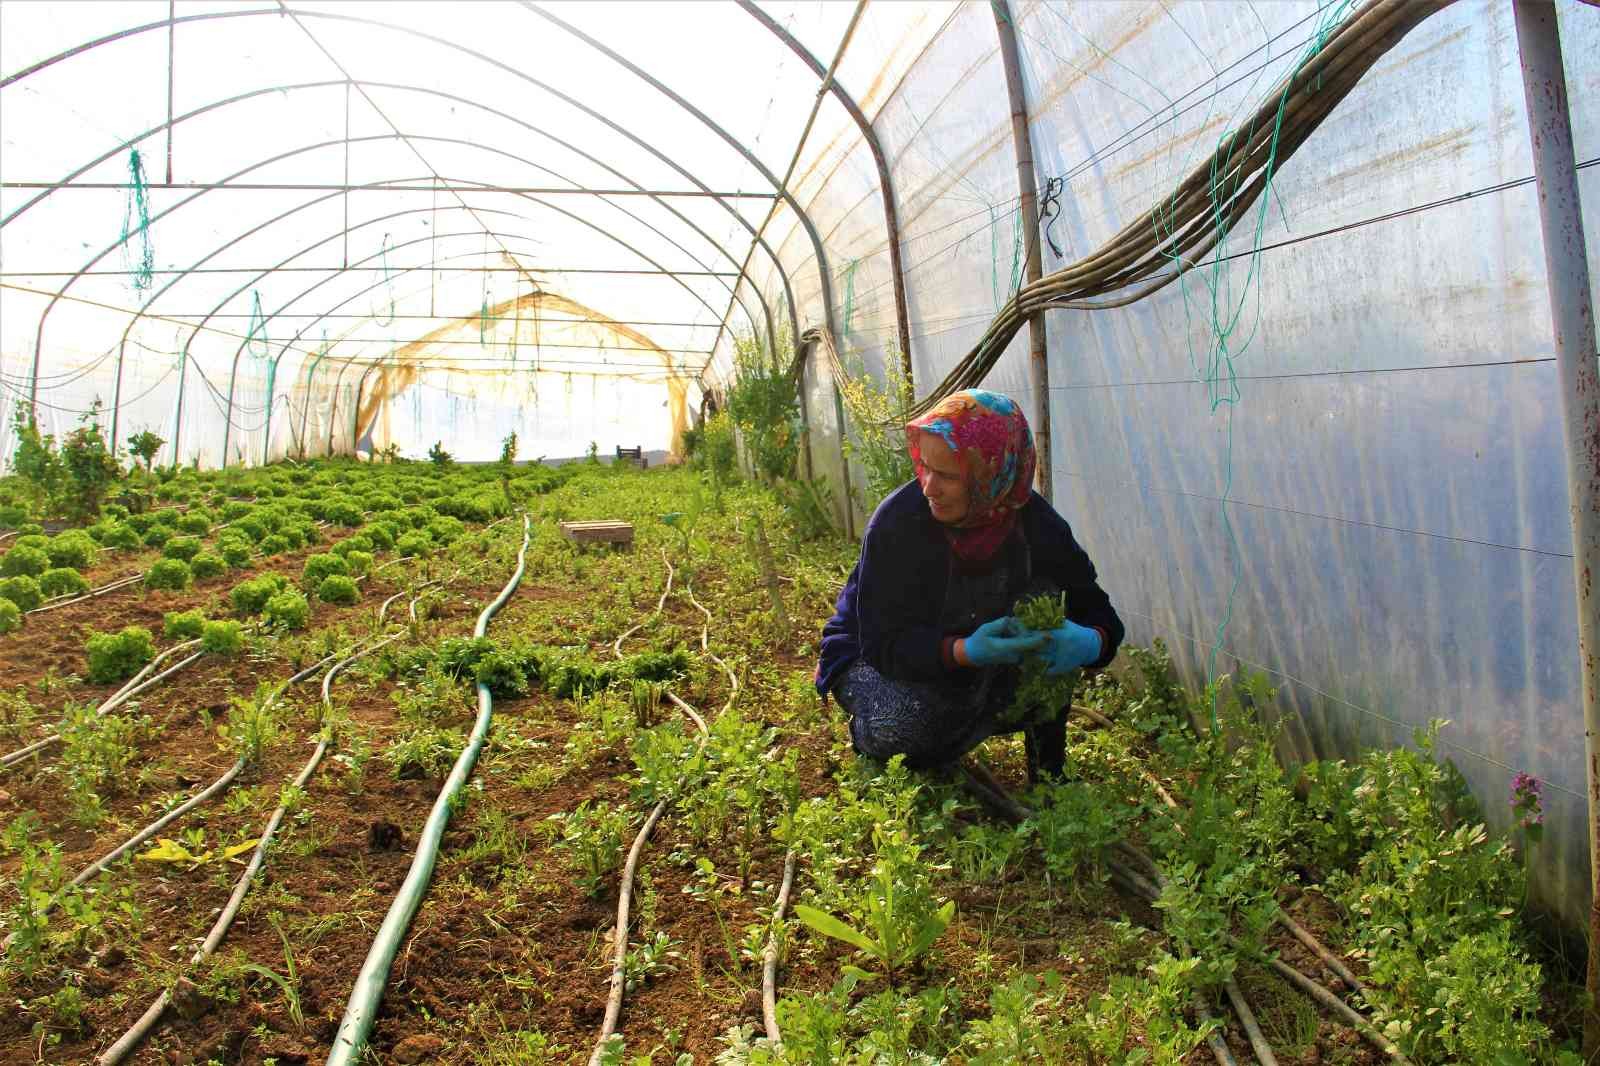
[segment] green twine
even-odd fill
[[[1241,396],[1234,361],[1250,346],[1258,329],[1260,315],[1258,275],[1268,205],[1276,195],[1275,178],[1282,125],[1295,75],[1322,50],[1331,32],[1353,6],[1353,0],[1339,0],[1323,12],[1314,38],[1297,60],[1286,82],[1274,115],[1262,192],[1255,213],[1247,271],[1235,300],[1232,274],[1225,251],[1229,211],[1246,177],[1241,171],[1227,177],[1235,148],[1247,145],[1255,130],[1224,131],[1214,152],[1208,192],[1212,221],[1220,236],[1206,264],[1195,272],[1186,269],[1177,252],[1173,253],[1174,268],[1178,270],[1186,317],[1194,319],[1188,282],[1191,272],[1197,273],[1208,297],[1209,338],[1203,360],[1197,356],[1190,330],[1190,361],[1199,381],[1205,385],[1210,413],[1226,405],[1223,481],[1219,510],[1233,564],[1233,574],[1222,617],[1218,624],[1206,664],[1207,684],[1213,688],[1209,722],[1214,735],[1219,731],[1218,709],[1221,691],[1215,686],[1217,658],[1231,620],[1242,575],[1242,554],[1229,513],[1233,480],[1234,410]],[[1158,239],[1174,235],[1173,215],[1158,210],[1153,217]],[[1255,314],[1242,338],[1236,335],[1243,320],[1246,302],[1254,295]]]
[[[266,322],[260,298],[259,290],[253,290],[252,308],[248,333],[246,339],[246,350],[254,359],[267,359],[270,353],[270,344],[266,335]]]
[[[845,288],[844,309],[841,329],[843,337],[848,337],[851,331],[855,307],[855,280],[859,259],[852,259],[844,272],[844,284]]]
[[[386,232],[383,236],[380,252],[380,257],[389,305],[387,318],[381,317],[374,312],[373,316],[378,326],[387,327],[394,321],[396,305],[394,292],[394,288],[389,265],[387,261],[387,253],[391,246],[391,235]]]
[[[124,221],[121,233],[121,243],[130,259],[130,271],[135,291],[142,293],[153,285],[153,248],[149,232],[150,221],[148,188],[142,158],[135,147],[129,153],[129,182]],[[136,256],[132,254],[130,243],[136,235],[139,240],[139,250]]]
[[[1003,299],[1001,294],[1000,271],[1001,254],[999,245],[998,230],[1000,218],[993,203],[989,207],[991,243],[991,276],[994,304],[996,312],[1020,290],[1023,273],[1023,222],[1020,204],[1016,210],[1013,220],[1013,236],[1009,286]]]
[[[486,346],[486,340],[487,328],[489,320],[489,306],[487,293],[485,293],[480,311],[480,347]]]

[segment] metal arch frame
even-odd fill
[[[647,255],[627,242],[594,223],[561,208],[543,202],[534,197],[521,194],[516,194],[521,197],[570,217],[588,226],[603,236],[608,238],[640,258],[660,269],[660,265]],[[259,273],[252,279],[241,285],[217,304],[195,327],[186,341],[183,350],[187,354],[189,346],[194,337],[210,318],[214,314],[223,306],[251,286],[255,282],[276,268],[270,268]],[[319,245],[353,230],[383,219],[381,218],[349,227],[339,233],[333,234],[298,250],[276,265],[280,266]],[[228,396],[229,426],[231,428],[232,399],[235,389],[238,362],[245,343],[241,342],[237,348],[232,361]],[[285,308],[296,302],[315,289],[339,276],[339,272],[331,272],[330,276],[322,279],[287,301],[273,312],[273,316],[269,316],[269,320]],[[715,309],[705,302],[703,297],[674,274],[675,281],[689,293],[702,303],[710,311],[715,314]],[[301,329],[289,343],[291,345],[303,335],[307,329],[311,328],[322,319],[320,315],[303,325]],[[432,240],[438,238],[435,233],[428,236],[393,247],[405,247],[426,240]],[[429,268],[432,264],[421,264],[416,266],[402,269],[399,273],[406,273],[419,269]],[[382,279],[360,292],[369,292],[374,288],[386,283],[388,279]],[[226,465],[226,452],[227,438],[232,435],[225,428],[224,455],[224,465]],[[413,209],[417,212],[431,210],[431,208]],[[520,237],[520,234],[506,234],[502,236],[513,236]],[[311,202],[322,202],[326,197]],[[503,235],[495,234],[497,240]],[[492,213],[507,213],[496,210]],[[312,204],[307,203],[302,208]],[[372,255],[365,258],[370,260]],[[282,350],[286,351],[289,345]],[[460,208],[451,208],[455,210]]]
[[[901,253],[898,214],[889,165],[874,127],[851,95],[836,78],[827,78],[827,69],[798,39],[751,0],[736,0],[739,6],[776,36],[820,78],[826,78],[826,87],[844,107],[856,124],[873,157],[878,176],[884,211],[902,366],[908,382],[912,381],[912,360],[907,299]]]
[[[377,82],[367,82],[382,87],[421,92],[428,95],[435,95],[476,107],[511,121],[545,137],[580,155],[641,189],[636,182],[578,148],[526,122],[504,112],[449,93],[418,86],[410,86],[399,83]],[[361,143],[372,140],[389,140],[391,135],[372,135],[367,137],[357,138],[342,138],[300,147],[252,164],[230,175],[221,182],[196,191],[195,195],[160,212],[153,221],[157,221],[181,207],[186,206],[205,193],[226,185],[233,178],[258,168],[303,152],[340,144]],[[638,216],[622,205],[605,200],[605,202],[628,215],[681,251],[692,260],[703,267],[709,267],[700,258],[649,222]],[[717,241],[660,197],[652,194],[647,194],[681,220],[731,262],[736,262],[730,253]],[[60,288],[62,293],[91,267],[120,245],[120,240],[92,259]],[[563,180],[570,180],[558,172],[515,155],[498,149],[487,149],[493,151],[497,151],[519,161],[535,167]],[[756,296],[761,302],[769,338],[774,337],[773,324],[770,307],[758,289]],[[166,292],[188,272],[186,271],[165,286],[143,306],[134,321],[141,317],[155,299]],[[278,88],[289,90],[305,87],[326,87],[326,83],[289,84]],[[119,354],[116,392],[120,396],[120,385],[123,360],[123,353],[119,349]],[[455,138],[435,138],[420,134],[415,136],[419,139],[434,139],[459,143],[472,144]],[[117,408],[114,398],[112,436],[116,440]],[[756,324],[748,306],[739,301],[754,329]],[[47,307],[41,318],[40,332],[36,337],[36,345],[42,337],[42,321],[51,308]],[[724,284],[732,296],[737,296],[736,285]],[[129,322],[129,326],[125,329],[122,340],[124,344],[134,322]],[[307,204],[323,202],[332,197],[318,197]],[[280,219],[294,212],[291,211],[277,217]],[[185,118],[203,112],[197,111],[185,116]],[[102,156],[100,162],[110,156]],[[15,213],[20,214],[27,206]],[[488,146],[471,145],[476,148]],[[380,183],[374,188],[382,188]],[[123,147],[132,142],[125,142]],[[223,101],[224,104],[232,101]]]
[[[808,213],[800,206],[784,183],[736,138],[683,97],[613,49],[528,0],[520,0],[523,7],[589,45],[639,78],[685,110],[742,156],[771,184],[781,198],[797,216],[811,241],[816,259],[820,291],[823,299],[825,325],[833,333],[835,314],[827,257],[819,235]],[[792,336],[792,342],[798,346],[799,336],[797,331]],[[791,319],[794,314],[791,291]]]
[[[616,132],[662,161],[705,193],[713,192],[698,177],[649,142],[570,95],[516,68],[475,50],[438,36],[376,19],[330,12],[300,11],[287,13],[382,28],[434,43],[444,48],[465,54],[545,91]],[[119,31],[80,45],[42,61],[0,81],[2,88],[56,63],[94,48],[142,33],[182,23],[286,13],[285,9],[268,8],[239,11],[226,11],[172,17]],[[792,337],[798,337],[795,303],[788,275],[776,253],[759,235],[749,221],[723,198],[714,199],[752,234],[778,267],[785,289]],[[832,318],[832,302],[825,260],[815,229],[807,215],[780,189],[802,220],[812,240],[818,259],[819,276],[828,316]],[[698,116],[761,170],[766,171],[739,143],[704,116]],[[689,104],[658,82],[641,73],[642,77],[681,105],[699,115]],[[223,103],[233,102],[277,90],[260,88]],[[149,130],[137,140],[169,127],[180,118]],[[17,213],[30,207],[49,194],[48,190],[24,205]],[[334,79],[325,84],[344,84],[346,79]],[[631,67],[626,61],[611,53],[620,62]],[[207,106],[206,110],[216,107],[221,103]],[[727,328],[725,319],[721,329]]]

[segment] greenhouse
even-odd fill
[[[654,2],[251,0],[0,1],[0,992],[0,1063],[367,1064],[1486,1064],[1600,1064],[1600,462],[1600,7],[1586,0],[658,0]]]

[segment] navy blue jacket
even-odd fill
[[[853,660],[861,656],[884,676],[906,681],[936,680],[946,674],[949,663],[942,649],[945,634],[938,626],[951,567],[951,552],[941,524],[934,519],[917,481],[911,481],[884,498],[867,525],[858,561],[837,600],[835,613],[824,627],[816,685],[824,696]],[[1034,577],[1050,580],[1066,592],[1070,620],[1101,631],[1104,645],[1101,657],[1090,668],[1104,667],[1113,659],[1125,630],[1106,593],[1098,586],[1093,563],[1074,538],[1067,522],[1036,491],[1019,514],[1018,528],[1029,543]]]

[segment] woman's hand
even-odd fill
[[[976,668],[998,665],[1016,665],[1028,653],[1044,647],[1051,634],[1030,632],[1014,618],[1008,616],[985,623],[977,628],[972,635],[956,643],[956,659]],[[1090,631],[1092,636],[1099,637]]]
[[[1061,627],[1038,635],[1048,638],[1041,651],[1047,665],[1046,675],[1060,675],[1087,665],[1100,657],[1103,650],[1102,637],[1098,631],[1067,621]]]

